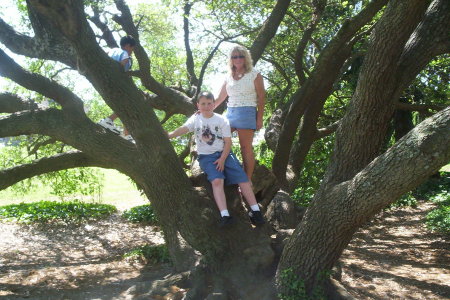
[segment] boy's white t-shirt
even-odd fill
[[[204,117],[200,114],[195,114],[186,121],[183,126],[187,127],[190,132],[194,132],[195,139],[197,147],[198,154],[210,154],[214,153],[218,151],[223,151],[224,147],[223,137],[231,137],[231,132],[229,122],[226,118],[221,115],[214,113],[213,117],[207,118]]]

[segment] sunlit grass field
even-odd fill
[[[118,210],[122,211],[128,208],[149,203],[146,197],[141,195],[129,178],[116,170],[106,169],[101,169],[104,175],[104,185],[102,194],[96,197],[92,197],[81,195],[71,195],[68,199],[72,200],[75,199],[82,201],[109,204],[116,206]],[[9,188],[0,192],[0,206],[12,204],[18,204],[22,202],[27,203],[41,201],[43,200],[54,201],[62,200],[57,196],[50,194],[51,189],[47,186],[38,186],[29,193],[23,195],[15,193],[13,190]],[[450,163],[441,169],[441,171],[450,172]]]
[[[102,194],[93,198],[82,195],[71,195],[69,199],[77,199],[81,201],[109,204],[116,206],[118,210],[124,210],[131,207],[149,203],[145,196],[142,196],[128,177],[115,170],[107,169],[100,169],[104,174],[104,185]],[[24,195],[18,194],[9,188],[0,192],[0,206],[12,204],[17,204],[23,202],[27,203],[40,201],[42,200],[57,201],[62,199],[50,193],[51,189],[47,186],[38,186],[31,191],[31,192]]]

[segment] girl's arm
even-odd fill
[[[224,82],[222,86],[221,90],[218,97],[217,98],[215,102],[215,108],[216,108],[225,100],[228,95],[226,89],[226,82]]]
[[[263,125],[263,120],[265,101],[265,91],[263,79],[262,74],[258,73],[255,79],[254,83],[257,96],[257,115],[256,130],[262,129]]]

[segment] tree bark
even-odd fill
[[[373,217],[378,212],[406,192],[417,186],[447,163],[450,158],[450,107],[424,121],[409,133],[385,153],[374,160],[352,178],[339,184],[323,186],[315,196],[302,220],[284,249],[277,272],[277,283],[281,292],[287,290],[280,278],[280,273],[284,270],[292,268],[299,279],[304,281],[309,292],[314,288],[320,273],[331,269],[358,228]]]
[[[449,109],[442,111],[418,126],[384,154],[376,159],[383,142],[388,124],[392,115],[397,87],[399,73],[396,63],[402,55],[405,44],[421,20],[429,2],[419,1],[391,1],[373,33],[372,41],[360,74],[357,87],[349,108],[338,129],[334,153],[325,178],[300,224],[285,249],[278,268],[277,280],[280,290],[284,290],[280,277],[280,273],[290,267],[305,283],[309,292],[315,287],[320,273],[331,268],[357,229],[377,212],[398,197],[416,186],[448,161],[449,152]]]
[[[289,109],[283,123],[277,144],[273,161],[272,166],[274,172],[281,182],[284,189],[289,189],[288,181],[286,178],[286,172],[290,156],[292,145],[301,119],[307,109],[311,115],[307,118],[312,121],[304,122],[307,132],[304,143],[308,144],[306,147],[307,151],[303,151],[303,155],[308,152],[311,144],[311,130],[315,131],[318,117],[321,110],[326,99],[331,93],[333,84],[336,80],[345,61],[350,55],[355,40],[354,35],[360,28],[372,20],[373,16],[386,4],[387,0],[374,0],[370,4],[351,20],[346,22],[341,28],[337,34],[321,53],[314,68],[314,71],[297,92],[293,95]]]
[[[366,56],[359,78],[357,87],[347,112],[337,132],[336,144],[330,167],[325,178],[327,182],[331,181],[338,183],[349,179],[378,155],[385,137],[387,128],[395,107],[394,102],[399,96],[399,75],[403,71],[398,69],[398,63],[406,43],[420,22],[428,6],[429,1],[399,1],[390,4],[383,15],[373,33],[370,49]],[[364,136],[370,131],[370,138],[364,140]],[[344,157],[352,157],[351,161],[347,161]]]

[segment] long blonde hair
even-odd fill
[[[238,45],[234,47],[233,47],[229,53],[228,61],[229,73],[232,77],[234,75],[235,69],[233,62],[231,57],[234,55],[243,55],[245,58],[245,65],[244,63],[245,73],[246,73],[250,72],[253,68],[253,61],[251,57],[250,53],[245,47]]]

